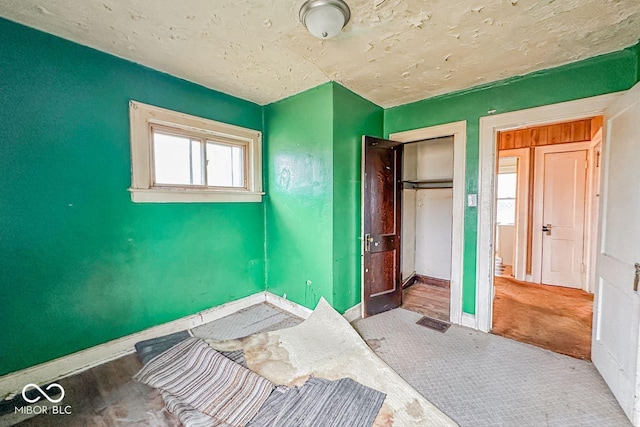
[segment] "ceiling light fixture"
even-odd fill
[[[307,0],[302,6],[299,14],[300,20],[312,35],[321,39],[328,39],[336,36],[344,27],[348,22],[350,18],[350,10],[347,4],[342,0]]]

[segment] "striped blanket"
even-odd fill
[[[207,345],[203,340],[196,338],[188,338],[150,361],[134,376],[136,380],[162,390],[168,409],[173,412],[185,411],[191,408],[211,417],[213,426],[243,427],[255,416],[274,388],[271,382],[225,357]]]
[[[370,427],[376,418],[385,398],[385,394],[365,386],[349,378],[345,378],[334,381],[311,377],[300,387],[280,387],[274,391],[253,420],[249,423],[248,427],[345,427]]]
[[[273,387],[272,383],[245,368],[243,351],[219,353],[198,338],[189,338],[149,361],[134,378],[153,387],[159,388],[168,411],[176,415],[185,427],[274,427],[371,427],[385,399],[385,394],[365,386],[349,378],[345,378],[333,381],[311,377],[300,387]]]

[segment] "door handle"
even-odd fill
[[[542,226],[542,231],[546,233],[546,235],[551,235],[552,224],[547,224]]]
[[[370,234],[366,234],[365,237],[365,252],[369,252],[370,250],[371,244],[374,240],[373,238]]]
[[[640,280],[640,263],[635,263],[635,273],[633,289],[635,293],[636,292],[638,291],[638,287]]]

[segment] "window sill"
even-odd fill
[[[131,198],[134,203],[235,203],[241,203],[245,202],[258,203],[262,201],[263,192],[229,191],[190,189],[180,188],[172,189],[162,188],[142,189],[130,188]]]

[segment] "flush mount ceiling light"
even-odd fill
[[[342,0],[307,0],[302,6],[299,14],[300,20],[312,35],[321,39],[328,39],[336,36],[344,27],[348,22],[350,18],[350,10],[347,4]]]

